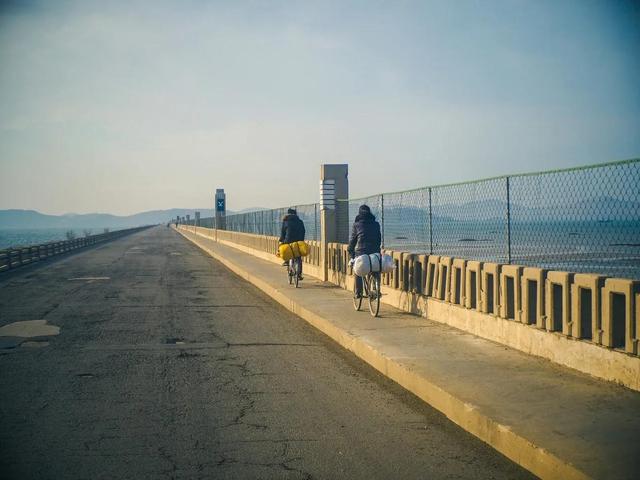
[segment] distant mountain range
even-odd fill
[[[127,216],[121,216],[99,213],[83,214],[48,215],[32,210],[22,210],[16,209],[0,210],[0,229],[63,228],[80,229],[124,228],[162,223],[166,223],[177,216],[183,216],[190,215],[193,219],[195,211],[201,211],[201,218],[211,217],[215,215],[214,209],[194,209],[174,208],[176,209],[147,211]],[[253,211],[258,209],[253,208],[241,211]],[[227,215],[234,213],[227,210]]]
[[[123,228],[154,224],[165,223],[178,216],[194,215],[195,211],[201,211],[201,218],[213,217],[215,213],[213,209],[177,209],[147,211],[127,216],[94,213],[86,214],[45,215],[33,210],[0,210],[0,229],[60,228],[81,229]],[[555,221],[634,221],[640,219],[640,203],[602,196],[585,199],[576,199],[571,203],[561,205],[534,199],[528,202],[521,198],[511,203],[510,208],[512,221],[538,222]],[[500,220],[505,218],[507,206],[503,200],[496,198],[489,198],[475,201],[459,203],[442,202],[435,199],[432,207],[433,221],[477,221]],[[425,205],[396,205],[385,207],[385,220],[391,223],[421,218],[429,213]],[[227,215],[265,210],[260,207],[253,207],[234,212],[227,210]]]
[[[610,221],[636,221],[640,219],[640,203],[603,196],[573,201],[570,203],[556,203],[546,200],[542,201],[534,198],[527,202],[519,198],[517,202],[512,199],[510,206],[511,219],[515,222],[589,221],[605,222]],[[468,202],[458,203],[442,202],[435,198],[432,207],[432,213],[434,221],[446,222],[459,221],[501,221],[506,218],[507,206],[506,202],[500,199],[488,198]],[[407,206],[390,204],[392,206],[385,206],[385,221],[398,222],[402,223],[414,219],[424,219],[428,214],[428,206]]]

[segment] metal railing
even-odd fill
[[[117,238],[149,228],[150,226],[139,227],[114,231],[63,241],[49,242],[44,244],[25,246],[18,246],[0,250],[0,272],[4,272],[51,257],[99,243]]]

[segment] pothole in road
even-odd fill
[[[76,377],[83,378],[94,378],[95,376],[94,374],[90,373],[79,373],[81,374],[77,374]]]
[[[21,337],[25,338],[47,336],[58,335],[60,332],[60,327],[53,325],[49,325],[46,320],[31,320],[16,322],[0,327],[0,337]]]
[[[183,338],[167,338],[165,341],[166,344],[182,345],[186,343],[185,339]]]
[[[5,350],[14,349],[18,347],[35,348],[39,348],[48,346],[49,342],[43,339],[25,340],[29,338],[54,336],[60,334],[60,327],[53,325],[49,325],[46,320],[30,320],[11,323],[0,327],[0,350]]]

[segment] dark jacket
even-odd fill
[[[296,215],[292,214],[289,214],[284,217],[281,230],[281,234],[279,239],[280,243],[291,243],[297,241],[303,241],[305,237],[305,229],[303,221]]]
[[[374,216],[368,212],[364,214],[358,214],[353,225],[350,242],[349,241],[348,251],[352,258],[355,256],[366,254],[379,253],[381,246],[381,233],[380,224],[376,221]]]

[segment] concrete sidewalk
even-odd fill
[[[543,478],[587,478],[634,479],[640,477],[640,393],[592,378],[444,325],[381,305],[381,318],[373,318],[366,312],[354,312],[350,293],[332,285],[306,278],[299,290],[289,287],[282,267],[192,233],[179,231],[186,237],[225,265],[387,376],[442,412],[455,423],[486,442],[512,460]]]

